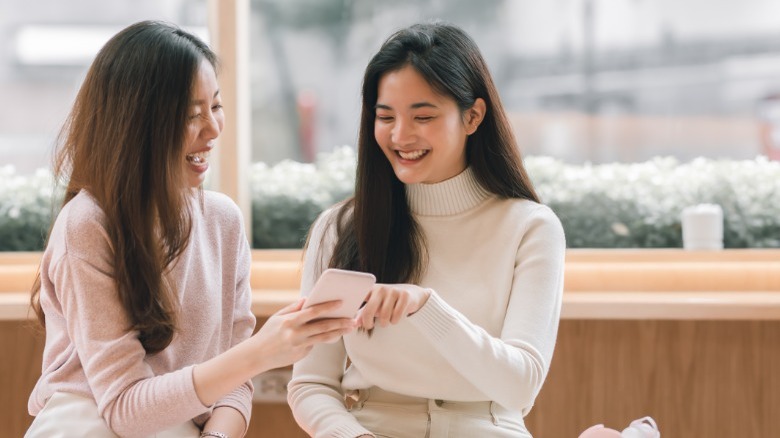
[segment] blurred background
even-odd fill
[[[657,156],[672,156],[683,161],[698,157],[743,159],[763,154],[780,159],[780,2],[769,0],[490,0],[373,1],[359,0],[251,0],[250,29],[252,125],[252,160],[273,164],[284,159],[313,161],[317,153],[355,143],[359,113],[359,91],[364,67],[386,37],[399,28],[422,20],[441,19],[460,25],[475,38],[491,68],[524,154],[552,156],[569,163],[637,162]],[[51,148],[87,68],[98,49],[115,31],[142,18],[172,21],[207,38],[207,0],[0,0],[0,148],[0,166],[11,164],[20,175],[49,165]]]

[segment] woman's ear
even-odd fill
[[[471,108],[466,110],[464,120],[467,135],[473,134],[477,129],[483,120],[486,112],[486,102],[481,98],[477,98]]]

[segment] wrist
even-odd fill
[[[418,312],[427,302],[431,295],[433,291],[432,289],[428,288],[423,288],[419,298],[418,303],[415,310],[409,313],[408,316],[410,316]]]
[[[256,345],[252,344],[258,340],[253,336],[238,344],[235,348],[238,353],[236,358],[239,362],[239,367],[250,376],[250,378],[262,373],[271,369],[266,362],[266,355],[262,354],[257,354],[258,351],[262,351],[264,349],[258,349]]]
[[[247,348],[246,340],[219,355],[194,366],[192,374],[195,390],[202,404],[207,407],[214,405],[218,400],[258,374],[251,364],[256,361],[255,356],[251,348]]]

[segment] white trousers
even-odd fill
[[[493,402],[455,402],[412,397],[388,392],[376,387],[357,391],[348,396],[354,400],[350,405],[350,411],[361,424],[380,438],[473,438],[477,437],[514,438],[532,438],[525,426],[521,413],[510,411]]]
[[[55,392],[49,399],[44,407],[38,414],[25,435],[25,438],[74,438],[78,437],[101,438],[118,438],[115,434],[109,429],[102,417],[99,416],[97,406],[94,400],[78,395],[62,392]],[[149,438],[191,438],[199,437],[200,431],[191,420],[187,422],[165,431],[153,435]]]

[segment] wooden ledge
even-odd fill
[[[580,320],[584,319],[597,320],[780,320],[780,291],[746,292],[742,291],[722,292],[659,292],[655,291],[639,292],[634,291],[614,292],[588,292],[564,293],[562,306],[561,319]],[[276,291],[254,291],[253,296],[253,312],[258,318],[267,317],[299,298],[298,290],[278,290]]]
[[[673,320],[780,320],[780,250],[731,250],[712,252],[692,252],[672,249],[648,250],[576,250],[567,250],[564,294],[561,318],[566,319],[596,319],[619,320],[644,319]],[[253,290],[252,310],[258,318],[265,318],[297,299],[302,255],[300,250],[254,250],[250,283]],[[0,253],[0,320],[25,320],[33,315],[28,309],[29,289],[37,269],[41,253]]]
[[[717,251],[691,250],[685,250],[677,248],[642,248],[620,249],[596,249],[576,248],[566,250],[566,262],[616,263],[661,262],[666,263],[693,262],[780,262],[780,249],[729,249]]]
[[[0,321],[21,321],[35,318],[34,314],[29,306],[30,296],[28,292],[4,292],[0,294]]]
[[[561,319],[570,320],[769,320],[780,320],[780,291],[754,292],[581,292],[564,294]],[[252,311],[260,319],[267,317],[298,299],[299,295],[297,290],[257,290],[253,292]],[[29,310],[29,294],[22,292],[9,292],[0,294],[0,321],[19,321],[34,318],[34,314]]]
[[[746,291],[716,292],[638,292],[634,291],[620,292],[581,292],[564,294],[561,319],[644,320],[780,320],[780,290],[755,292]]]

